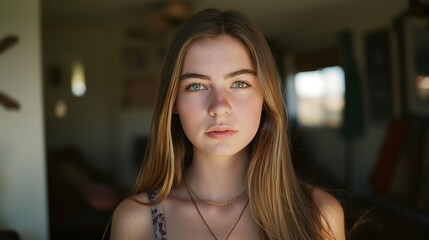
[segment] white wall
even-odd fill
[[[18,100],[21,106],[19,111],[9,111],[0,105],[0,229],[10,228],[18,231],[22,239],[29,240],[48,240],[48,233],[46,175],[46,167],[45,162],[42,105],[40,37],[40,0],[1,0],[0,5],[0,40],[9,34],[16,34],[19,38],[19,42],[14,46],[0,55],[0,91]]]

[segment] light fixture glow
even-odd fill
[[[78,61],[76,61],[72,66],[72,70],[71,87],[73,95],[79,97],[83,96],[86,92],[86,88],[85,75],[84,68],[82,62]]]
[[[58,100],[55,105],[54,109],[54,113],[56,117],[60,119],[65,117],[67,113],[67,104],[62,100]]]

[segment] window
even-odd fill
[[[299,125],[307,127],[331,127],[336,128],[340,126],[342,122],[342,111],[344,107],[345,82],[344,73],[341,67],[337,66],[332,67],[328,67],[313,71],[298,72],[293,78],[292,91],[294,91],[293,95],[297,99],[294,99],[295,107],[292,113],[296,118]]]

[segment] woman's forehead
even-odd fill
[[[198,69],[203,69],[210,66],[215,66],[219,67],[228,65],[232,68],[245,68],[254,70],[254,65],[248,50],[241,41],[236,38],[229,35],[221,35],[217,37],[204,38],[193,41],[189,46],[187,50],[182,68],[183,71]]]

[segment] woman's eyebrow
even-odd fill
[[[249,69],[242,69],[226,74],[224,77],[224,79],[228,79],[242,74],[249,74],[254,76],[258,76],[257,75],[256,71]],[[195,73],[189,72],[191,73],[185,73],[181,75],[180,80],[182,80],[194,78],[206,80],[210,80],[211,79],[209,76],[201,74]]]
[[[206,75],[195,73],[185,73],[181,75],[180,80],[183,80],[193,78],[201,79],[206,80],[210,80],[210,77]]]
[[[249,74],[254,76],[258,76],[257,75],[256,71],[249,69],[241,69],[227,74],[223,77],[226,79],[230,78],[243,74]]]

